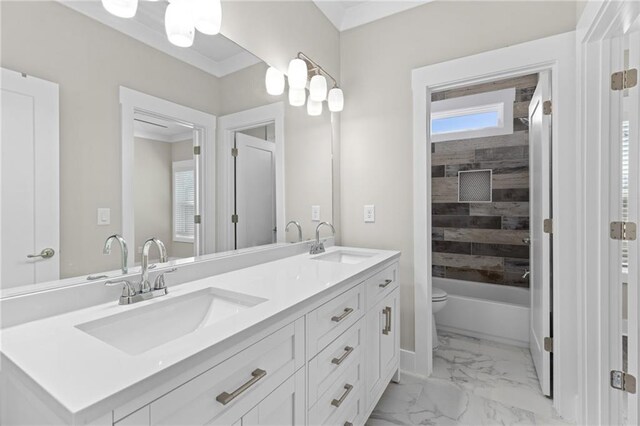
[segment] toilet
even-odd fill
[[[432,314],[433,312],[432,321],[432,347],[434,351],[438,348],[439,344],[436,327],[435,314],[438,312],[446,305],[448,297],[447,293],[443,290],[439,288],[433,287],[432,290]]]

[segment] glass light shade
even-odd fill
[[[302,106],[305,104],[306,98],[306,90],[304,89],[295,89],[290,87],[289,90],[289,102],[291,106]]]
[[[137,9],[138,4],[138,0],[102,0],[102,4],[105,9],[112,14],[119,17],[124,18],[131,18],[135,16]]]
[[[311,97],[310,96],[307,102],[307,112],[309,116],[319,116],[322,114],[323,104],[322,102],[315,101],[311,99]]]
[[[344,104],[344,98],[343,91],[339,88],[335,87],[329,91],[328,96],[328,107],[331,112],[339,112],[343,110]]]
[[[181,47],[189,47],[193,44],[195,33],[195,21],[193,12],[187,0],[173,0],[167,7],[165,14],[165,27],[167,36],[170,42],[175,45]]]
[[[327,99],[327,81],[325,77],[321,75],[316,75],[311,78],[310,83],[310,99],[317,102],[321,102]]]
[[[280,72],[280,71],[273,67],[269,67],[266,72],[265,81],[266,89],[268,94],[276,96],[280,95],[284,92],[285,84],[284,74]]]
[[[195,28],[203,34],[212,35],[218,34],[220,32],[222,17],[222,9],[220,0],[192,0],[195,9]]]
[[[289,87],[295,89],[303,89],[306,87],[307,79],[307,67],[306,62],[301,59],[297,58],[290,61],[288,69],[288,75]]]

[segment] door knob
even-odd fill
[[[55,253],[54,249],[50,248],[45,248],[38,254],[31,254],[27,255],[27,258],[41,258],[45,259],[53,257]]]
[[[530,238],[528,237],[526,237],[522,239],[522,242],[527,245],[530,245]]]
[[[530,271],[527,269],[526,269],[522,276],[523,279],[528,279],[526,278],[530,275]]]

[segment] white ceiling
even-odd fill
[[[153,47],[218,77],[226,75],[260,62],[261,60],[220,34],[213,36],[205,35],[197,32],[193,46],[189,48],[182,48],[172,45],[167,39],[164,27],[164,15],[168,1],[139,1],[138,8],[135,18],[124,19],[112,15],[103,8],[100,0],[58,0],[64,5]]]
[[[434,0],[313,0],[317,7],[322,11],[338,30],[343,31],[381,19],[386,17],[427,3]]]

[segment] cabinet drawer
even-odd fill
[[[310,359],[334,340],[351,326],[362,316],[363,310],[363,288],[361,284],[339,295],[308,314],[307,315],[307,357]]]
[[[363,283],[365,288],[366,298],[366,309],[367,311],[373,307],[398,285],[398,264],[394,262],[394,264],[377,273],[368,279]]]
[[[351,366],[354,359],[362,360],[362,346],[364,334],[362,318],[333,342],[331,343],[314,358],[308,363],[309,373],[308,396],[309,406],[314,406],[319,396],[326,392],[329,386]]]
[[[242,351],[172,391],[151,404],[151,425],[201,425],[206,423],[219,424],[232,424],[275,389],[304,364],[303,346],[304,338],[304,322],[301,318]]]
[[[345,371],[332,383],[328,386],[326,391],[318,397],[316,404],[309,409],[309,421],[310,425],[320,425],[327,424],[332,417],[343,408],[362,398],[363,391],[362,380],[362,363],[360,358],[353,358],[346,366]]]

